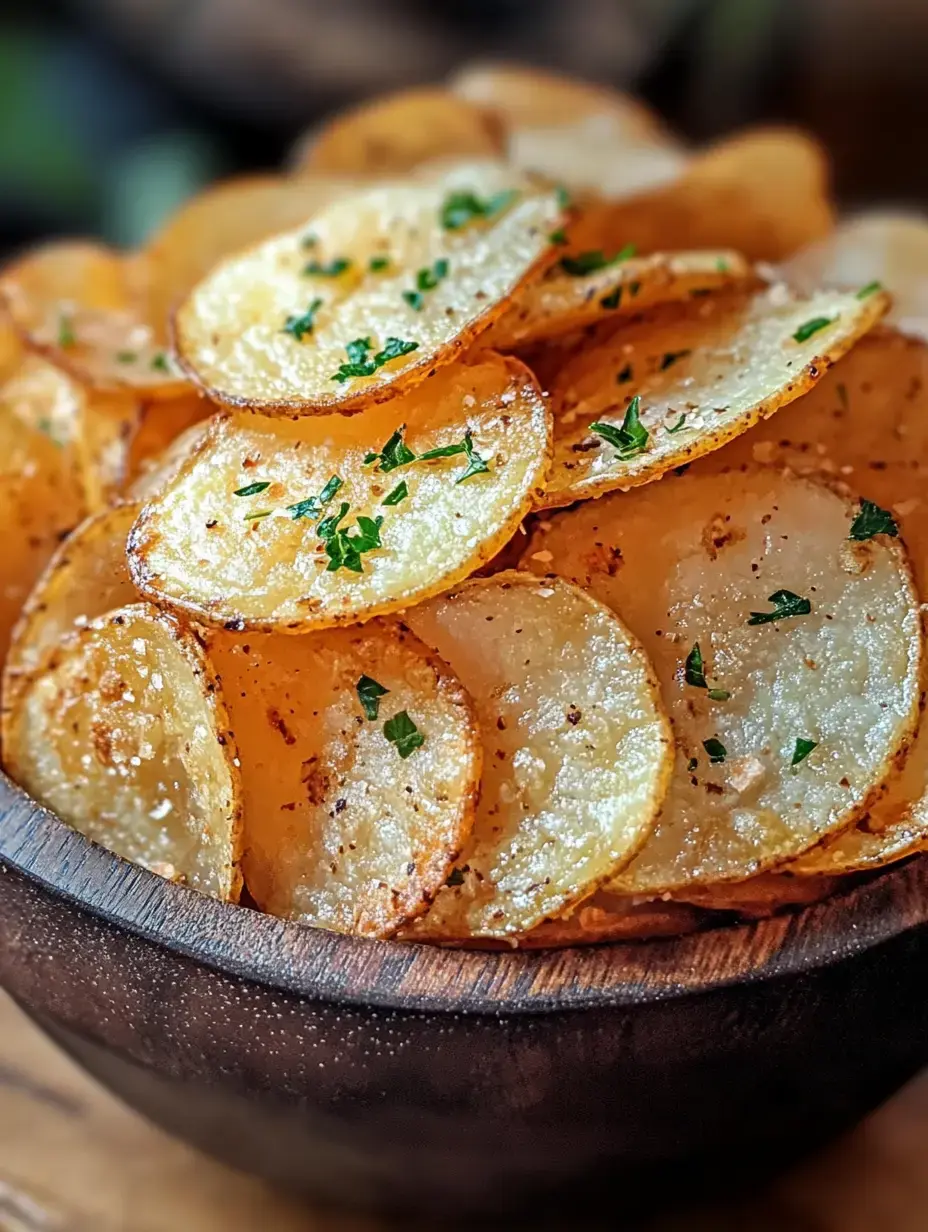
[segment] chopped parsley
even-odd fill
[[[629,243],[613,256],[607,258],[603,250],[590,250],[571,256],[561,258],[560,265],[561,269],[570,276],[581,277],[612,266],[626,260],[635,255],[637,250],[635,245]]]
[[[270,486],[270,481],[257,481],[234,491],[233,495],[237,497],[248,497],[259,494],[267,490]]]
[[[377,462],[382,473],[387,473],[416,460],[416,455],[408,448],[403,439],[405,425],[401,425],[391,436],[379,452],[372,452],[367,454],[364,459],[364,464],[368,465]]]
[[[483,200],[471,191],[461,190],[452,193],[443,201],[439,214],[441,224],[444,229],[453,231],[462,229],[475,221],[487,221],[504,211],[518,197],[517,190],[503,190]]]
[[[684,349],[674,352],[666,352],[663,356],[660,365],[660,370],[664,371],[672,366],[677,361],[690,355],[691,349]]]
[[[699,688],[707,689],[707,695],[710,700],[717,701],[724,701],[729,699],[731,695],[729,691],[717,688],[709,688],[705,673],[705,665],[698,641],[693,647],[685,660],[684,677],[687,684]]]
[[[727,749],[718,738],[714,737],[707,740],[703,741],[703,747],[709,757],[711,764],[718,764],[725,761],[727,756]]]
[[[649,434],[646,428],[641,424],[639,415],[640,405],[640,397],[635,394],[628,407],[621,427],[598,421],[590,423],[590,429],[616,448],[620,459],[625,460],[639,455],[646,449],[649,439]]]
[[[302,238],[301,243],[302,247],[309,249],[315,247],[318,243],[318,237],[312,233],[308,233]]]
[[[435,289],[448,274],[449,270],[449,261],[444,258],[438,258],[431,267],[424,267],[418,270],[416,277],[416,289],[403,291],[403,299],[416,311],[421,311],[425,301],[423,293]]]
[[[856,300],[863,300],[875,293],[883,289],[882,283],[878,280],[874,280],[861,288],[856,294]]]
[[[326,263],[313,259],[305,265],[302,272],[306,276],[311,276],[329,278],[335,278],[346,272],[352,266],[352,261],[346,258],[338,257]]]
[[[633,369],[631,364],[627,364],[624,368],[619,371],[616,378],[616,383],[621,384],[626,383],[632,379],[633,375]]]
[[[796,766],[806,759],[813,750],[818,746],[818,742],[803,738],[796,738],[795,745],[791,761],[791,766]]]
[[[362,675],[357,682],[356,689],[358,697],[367,719],[373,721],[377,720],[379,713],[379,700],[390,691],[368,675]]]
[[[384,723],[383,729],[386,739],[395,746],[400,758],[406,760],[413,752],[424,744],[425,737],[418,729],[406,710],[403,710]]]
[[[668,433],[673,434],[679,432],[684,427],[687,417],[686,413],[683,413],[675,425],[666,429]]]
[[[243,516],[245,521],[255,521],[262,520],[272,515],[273,510],[260,510],[247,513]]]
[[[885,534],[891,537],[898,537],[898,526],[891,513],[868,500],[862,498],[859,512],[850,526],[849,540],[865,541],[879,534]]]
[[[304,518],[312,518],[317,516],[322,512],[322,508],[329,503],[343,485],[343,481],[339,475],[332,475],[323,488],[318,497],[311,496],[286,507],[294,521]]]
[[[440,447],[427,451],[419,456],[417,460],[426,461],[465,454],[468,464],[465,470],[456,480],[456,485],[475,475],[481,473],[489,473],[490,468],[487,462],[475,449],[471,432],[467,431],[462,442]]]
[[[115,357],[118,363],[123,364],[131,364],[136,362],[138,358],[137,352],[126,350],[122,350],[117,352]]]
[[[569,191],[565,185],[561,184],[556,187],[556,201],[560,209],[568,209],[571,205],[571,196]]]
[[[151,369],[159,372],[166,373],[170,372],[170,367],[167,356],[165,352],[158,352],[153,357],[150,365]]]
[[[624,288],[620,283],[611,293],[605,296],[600,299],[600,306],[608,310],[619,309]]]
[[[381,547],[380,530],[383,523],[383,517],[372,519],[363,515],[358,517],[356,525],[357,534],[352,535],[350,531],[341,527],[341,522],[349,510],[349,502],[342,502],[337,514],[331,515],[318,524],[318,534],[324,545],[329,561],[326,568],[326,572],[334,572],[343,567],[357,573],[363,573],[362,553]]]
[[[723,258],[718,258],[716,262],[716,270],[719,272],[728,272],[729,266],[728,261]]]
[[[774,604],[774,610],[770,612],[751,612],[747,625],[761,625],[791,617],[810,614],[811,610],[811,601],[785,589],[776,591],[768,597],[768,602]]]
[[[549,234],[549,242],[554,245],[559,246],[565,246],[568,242],[565,230],[562,227]]]
[[[806,341],[814,335],[834,322],[837,318],[832,318],[820,316],[811,319],[802,324],[792,335],[794,341],[798,343],[802,343]]]
[[[404,479],[385,497],[381,504],[390,507],[395,506],[402,502],[408,495],[408,485]]]
[[[69,348],[75,345],[76,341],[76,337],[72,318],[68,315],[60,314],[58,324],[58,346],[62,348]]]
[[[389,257],[382,255],[376,255],[370,258],[368,267],[370,272],[377,273],[388,269],[391,263]]]
[[[316,297],[312,301],[306,311],[302,314],[294,314],[288,315],[285,321],[282,332],[289,334],[297,341],[301,341],[304,336],[313,332],[316,314],[323,304],[323,298]]]
[[[420,343],[410,340],[404,340],[391,336],[386,339],[383,349],[370,358],[371,341],[369,337],[356,339],[346,345],[348,361],[341,364],[338,371],[331,376],[334,381],[343,382],[354,378],[371,376],[380,368],[394,359],[408,354],[418,349]]]

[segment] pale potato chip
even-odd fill
[[[858,818],[906,751],[918,718],[921,635],[918,602],[902,546],[884,534],[859,543],[848,539],[856,506],[821,484],[769,470],[670,480],[579,507],[546,523],[529,544],[524,564],[538,572],[554,571],[584,586],[625,618],[652,658],[675,729],[677,755],[672,785],[651,839],[611,888],[626,893],[654,895],[693,886],[742,880],[787,861]]]
[[[343,933],[385,938],[423,912],[447,877],[472,828],[474,802],[479,782],[481,753],[470,701],[452,672],[400,625],[378,621],[363,629],[331,630],[300,638],[260,635],[245,640],[214,633],[208,649],[227,697],[241,756],[245,811],[245,874],[249,891],[263,909],[275,915]]]
[[[0,277],[0,300],[5,302],[13,322],[30,347],[93,389],[109,391],[130,390],[151,397],[175,397],[186,388],[186,380],[175,368],[174,361],[144,317],[144,288],[139,284],[140,267],[114,251],[93,243],[61,241],[34,250],[6,269]]]
[[[901,212],[872,211],[842,221],[829,235],[797,252],[781,266],[781,275],[801,292],[822,286],[861,286],[877,279],[893,296],[893,305],[888,319],[905,331],[928,337],[928,219],[921,215]]]
[[[725,250],[653,254],[642,258],[620,252],[611,258],[598,251],[564,258],[549,270],[545,277],[519,291],[512,306],[483,334],[480,344],[502,350],[529,345],[607,320],[618,320],[659,304],[687,300],[752,278],[752,268],[739,254]]]
[[[203,389],[218,402],[272,413],[353,410],[404,392],[450,362],[506,308],[510,297],[554,252],[548,237],[562,217],[554,193],[537,189],[512,170],[497,164],[462,165],[444,175],[372,188],[316,213],[310,227],[283,234],[221,263],[194,291],[176,315],[176,340],[183,363]]]
[[[224,257],[279,232],[292,229],[308,220],[320,209],[358,189],[357,181],[316,174],[297,179],[274,175],[249,175],[222,181],[202,191],[176,211],[147,243],[142,255],[145,272],[146,316],[161,343],[167,340],[170,317],[189,292]]]
[[[236,902],[239,893],[240,793],[235,747],[213,673],[195,637],[149,605],[139,604],[119,609],[68,636],[43,662],[4,720],[4,768],[30,795],[88,837],[133,862],[217,898]]]
[[[142,514],[131,536],[131,568],[137,585],[147,595],[204,621],[229,627],[297,631],[359,621],[402,608],[458,583],[506,544],[541,491],[549,456],[551,424],[545,402],[526,367],[487,351],[473,362],[440,374],[401,400],[348,418],[340,415],[269,421],[246,415],[217,418],[210,434]],[[452,455],[421,459],[436,449]]]
[[[555,506],[646,483],[713,450],[806,392],[888,309],[888,297],[877,292],[861,297],[841,292],[821,292],[809,298],[794,298],[781,283],[755,294],[733,293],[656,309],[641,320],[580,345],[574,359],[562,366],[551,388],[555,425],[555,461],[542,505]]]
[[[674,901],[687,903],[710,910],[733,911],[743,916],[758,919],[771,916],[784,909],[808,906],[824,899],[836,890],[840,884],[836,878],[827,876],[797,877],[788,872],[760,873],[745,881],[716,885],[694,886],[674,894]]]
[[[38,668],[41,662],[66,634],[117,608],[137,602],[138,597],[129,577],[126,559],[126,540],[140,507],[134,505],[123,505],[104,510],[86,518],[57,549],[29,595],[14,631],[3,673],[3,710],[10,711],[21,686]]]
[[[414,932],[423,938],[442,940],[473,936],[505,937],[525,932],[585,898],[624,867],[648,837],[665,794],[672,763],[671,733],[648,659],[620,621],[603,606],[570,584],[511,571],[472,581],[405,614],[406,622],[454,668],[474,701],[484,748],[484,771],[473,837],[460,856],[460,865]]]
[[[426,86],[413,88],[364,103],[327,121],[320,130],[301,143],[301,158],[295,170],[301,172],[381,177],[400,175],[434,159],[452,157],[462,160],[492,159],[502,156],[505,148],[501,124],[492,113],[439,87]]]
[[[65,376],[37,357],[28,357],[10,380],[0,387],[0,513],[7,537],[0,557],[0,664],[5,656],[10,634],[29,591],[63,537],[84,517],[86,508],[75,446],[81,404],[74,386]]]
[[[129,476],[130,458],[133,442],[139,431],[143,416],[142,405],[134,395],[127,393],[108,394],[88,390],[82,391],[79,433],[76,444],[87,508],[92,512],[102,509],[119,496]]]
[[[132,499],[149,499],[168,472],[164,467],[180,461],[190,450],[190,445],[205,433],[208,419],[216,409],[209,401],[195,392],[185,397],[148,403],[143,407],[138,427],[131,439],[126,464],[128,485]]]
[[[573,248],[615,251],[632,242],[642,252],[703,248],[733,248],[752,260],[778,261],[830,232],[835,218],[830,200],[828,159],[818,141],[795,129],[755,129],[729,138],[693,157],[677,180],[622,200],[590,205],[569,232]]]

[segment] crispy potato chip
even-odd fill
[[[511,571],[471,582],[406,613],[407,623],[455,669],[474,701],[484,748],[484,771],[473,837],[462,853],[460,867],[415,930],[417,937],[441,940],[473,936],[503,937],[522,933],[585,898],[627,864],[649,834],[666,790],[672,762],[670,730],[647,657],[619,620],[603,606],[571,585]]]
[[[143,253],[147,285],[147,316],[160,343],[167,342],[170,316],[190,292],[222,258],[274,234],[297,227],[333,201],[358,189],[354,181],[317,174],[296,179],[272,175],[254,175],[225,180],[203,191],[176,211],[147,244]]]
[[[126,466],[133,499],[149,499],[168,472],[163,470],[166,463],[173,464],[174,459],[181,460],[190,450],[190,446],[205,433],[208,419],[216,409],[209,401],[198,394],[193,393],[181,398],[147,403],[142,410],[140,423],[130,442]],[[144,489],[139,495],[135,489],[140,486]],[[159,478],[152,478],[157,470]],[[176,467],[169,474],[176,473]]]
[[[72,382],[38,357],[27,357],[13,377],[0,388],[0,512],[7,536],[0,558],[0,664],[6,652],[9,638],[26,596],[63,537],[85,516],[85,503],[75,448],[80,405]]]
[[[677,754],[672,786],[651,839],[611,888],[627,893],[652,895],[693,886],[743,880],[794,857],[858,818],[906,750],[918,716],[921,639],[918,603],[902,546],[884,534],[860,543],[848,539],[856,507],[823,485],[770,470],[718,475],[691,475],[584,505],[541,526],[526,552],[525,564],[539,572],[554,571],[588,588],[620,613],[650,652],[675,729]]]
[[[531,284],[518,293],[513,304],[481,338],[481,344],[501,350],[528,345],[606,320],[618,319],[664,303],[690,299],[752,278],[752,269],[739,254],[728,250],[670,253],[603,261],[603,254],[591,254],[590,261],[567,258],[552,268],[541,281]],[[589,274],[581,272],[587,264],[601,265]]]
[[[826,876],[796,877],[787,872],[760,873],[744,882],[692,887],[674,894],[674,901],[684,902],[710,910],[734,911],[743,916],[754,918],[765,918],[789,907],[803,907],[821,901],[835,891],[839,884],[836,878]]]
[[[6,303],[12,319],[29,346],[78,379],[96,389],[110,391],[131,390],[149,397],[176,397],[186,388],[185,378],[175,370],[173,360],[144,317],[144,289],[136,283],[140,274],[137,264],[98,244],[65,241],[44,245],[5,269],[0,279],[0,299]]]
[[[70,635],[45,660],[4,720],[4,767],[13,779],[70,825],[126,859],[217,898],[236,902],[239,894],[240,791],[234,742],[212,672],[195,637],[148,604],[124,607]]]
[[[7,314],[5,307],[0,302],[0,385],[12,377],[22,361],[22,346],[19,336]]]
[[[3,711],[11,710],[21,685],[37,670],[41,662],[66,634],[117,608],[137,602],[138,597],[129,577],[126,559],[126,540],[139,510],[137,505],[124,505],[104,510],[89,517],[58,547],[27,599],[13,634],[3,674]]]
[[[120,494],[128,478],[132,445],[142,423],[142,406],[132,394],[105,394],[87,390],[81,393],[80,427],[76,445],[88,511],[95,511],[105,507]]]
[[[868,516],[875,526],[885,511],[902,534],[911,557],[920,594],[928,592],[928,345],[881,326],[867,336],[827,374],[814,390],[770,422],[762,424],[715,455],[702,460],[694,470],[700,472],[733,471],[758,461],[785,466],[799,474],[825,473],[852,485],[871,505]],[[857,826],[808,853],[789,867],[797,873],[842,872],[875,867],[910,854],[928,839],[928,726],[923,721],[902,771]]]
[[[204,390],[221,403],[275,413],[357,409],[407,390],[453,359],[501,312],[522,283],[553,251],[548,237],[561,218],[555,194],[532,188],[522,177],[499,164],[463,165],[441,176],[371,188],[318,213],[307,228],[281,235],[220,264],[193,292],[176,316],[177,345],[184,364]]]
[[[703,248],[733,248],[752,260],[778,261],[830,232],[834,221],[829,194],[829,170],[827,157],[819,144],[804,133],[789,129],[758,129],[731,137],[694,157],[682,175],[673,182],[623,200],[591,205],[569,230],[573,248],[615,251],[632,242],[642,252]]]
[[[363,630],[331,630],[301,638],[259,635],[246,641],[215,633],[209,650],[228,699],[242,761],[246,836],[245,873],[249,891],[262,908],[272,914],[340,932],[385,938],[426,909],[470,834],[482,754],[470,703],[454,674],[399,624],[375,622]]]
[[[841,222],[828,236],[794,254],[781,268],[782,276],[801,292],[822,286],[861,286],[877,279],[892,293],[893,303],[888,319],[905,331],[924,337],[928,336],[928,219],[920,215],[882,211],[865,213]]]
[[[243,628],[300,631],[362,620],[407,606],[461,581],[505,545],[540,492],[549,459],[550,421],[545,402],[526,367],[487,351],[472,363],[441,374],[400,401],[348,418],[339,415],[273,422],[246,415],[217,418],[209,436],[142,514],[131,536],[131,569],[143,593],[208,623]],[[452,455],[420,459],[436,449]]]
[[[654,310],[643,319],[580,346],[574,359],[563,366],[551,388],[555,425],[555,462],[542,505],[557,506],[612,490],[635,487],[715,449],[807,391],[887,310],[887,296],[873,292],[862,299],[848,292],[821,292],[808,299],[794,298],[782,284],[754,294],[734,293]]]
[[[377,176],[400,175],[434,159],[452,157],[462,160],[494,159],[505,153],[502,126],[491,112],[438,87],[416,87],[360,105],[329,120],[316,135],[305,143],[298,172]]]

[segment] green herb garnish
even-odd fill
[[[58,346],[62,348],[69,348],[75,345],[76,341],[76,336],[74,331],[73,320],[69,315],[60,314],[58,324]]]
[[[782,589],[775,592],[768,597],[768,602],[774,603],[774,610],[770,612],[751,612],[747,625],[761,625],[787,618],[809,614],[812,610],[810,601],[788,590]]]
[[[377,255],[370,258],[368,267],[370,272],[377,273],[389,268],[391,262],[389,257],[381,255]]]
[[[421,268],[416,274],[416,290],[408,290],[403,292],[403,299],[416,311],[421,311],[425,301],[423,293],[435,289],[438,285],[447,275],[449,271],[449,263],[445,258],[440,258],[430,267]]]
[[[447,230],[459,230],[476,221],[486,221],[501,213],[517,198],[518,192],[514,190],[504,190],[484,199],[479,198],[474,192],[464,190],[451,193],[445,200],[440,210],[439,216],[442,227]]]
[[[125,364],[131,364],[136,362],[138,358],[137,352],[126,350],[118,351],[115,357],[118,363]]]
[[[417,749],[423,745],[425,737],[418,729],[406,710],[403,710],[385,722],[383,729],[385,737],[390,743],[394,744],[401,759],[405,760]]]
[[[351,260],[339,257],[326,263],[313,259],[305,265],[302,272],[306,276],[311,276],[329,278],[336,278],[348,270],[352,264]]]
[[[152,359],[150,366],[152,370],[164,373],[168,373],[170,368],[167,356],[165,352],[157,352]]]
[[[683,413],[675,425],[666,429],[668,433],[673,434],[679,432],[684,427],[687,417],[686,413]]]
[[[389,690],[367,675],[362,675],[357,682],[356,689],[358,697],[367,719],[373,721],[377,720],[379,713],[379,706],[380,698],[388,694]]]
[[[868,500],[862,499],[858,513],[851,525],[849,535],[850,540],[865,541],[879,534],[885,534],[891,537],[898,537],[898,526],[891,513]]]
[[[368,358],[372,344],[370,338],[361,338],[348,343],[346,347],[348,362],[342,363],[331,379],[342,382],[358,377],[371,376],[381,367],[395,359],[415,351],[420,345],[417,341],[405,340],[390,336],[386,339],[383,349],[375,354],[372,358]]]
[[[635,394],[628,407],[621,427],[598,421],[589,424],[591,430],[599,435],[618,450],[620,459],[625,460],[637,456],[646,449],[649,439],[649,434],[646,428],[641,424],[639,415],[640,397]]]
[[[404,479],[387,495],[381,503],[384,506],[395,506],[402,502],[408,495],[408,486]]]
[[[557,186],[556,191],[556,201],[560,209],[568,209],[571,205],[571,196],[569,190],[562,184]]]
[[[561,246],[567,245],[568,241],[565,230],[562,227],[549,234],[549,242],[554,245]]]
[[[490,469],[487,461],[474,449],[472,434],[467,430],[464,440],[464,449],[468,464],[465,470],[456,480],[456,486],[477,474],[488,473]]]
[[[357,535],[338,526],[350,507],[343,501],[338,514],[326,519],[318,525],[318,533],[324,544],[329,561],[326,572],[334,572],[343,567],[358,574],[363,572],[362,554],[382,546],[379,532],[383,522],[382,516],[375,519],[360,515],[357,520]]]
[[[319,516],[323,507],[328,504],[343,485],[343,481],[339,475],[333,475],[327,482],[318,497],[312,496],[286,507],[293,521]]]
[[[234,491],[233,495],[237,497],[248,497],[262,493],[270,487],[270,481],[258,481],[243,487]]]
[[[791,761],[791,766],[796,766],[806,759],[813,750],[818,746],[818,742],[802,738],[796,738],[794,750]]]
[[[724,762],[727,756],[727,750],[718,738],[713,737],[702,742],[705,750],[709,757],[711,764],[718,764]]]
[[[254,521],[261,520],[272,515],[273,510],[261,510],[244,514],[244,520],[249,521]]]
[[[590,250],[571,256],[561,257],[560,266],[565,273],[571,276],[581,277],[624,261],[635,255],[636,249],[635,245],[631,244],[626,246],[611,257],[606,257],[602,250]]]
[[[856,294],[856,300],[863,300],[867,298],[871,295],[883,289],[882,283],[878,280],[873,280],[860,289]]]
[[[301,341],[304,336],[313,332],[316,314],[323,304],[323,299],[318,297],[313,299],[306,311],[302,315],[294,314],[288,315],[285,321],[282,332],[289,334],[297,341]]]
[[[368,465],[377,462],[382,473],[387,473],[416,460],[416,455],[408,448],[403,439],[405,425],[401,425],[391,436],[379,452],[372,452],[367,454],[364,459],[364,464]]]
[[[837,318],[830,318],[819,316],[811,319],[802,324],[792,335],[794,341],[798,343],[803,343],[815,334],[833,323]]]
[[[700,688],[708,688],[704,670],[704,662],[699,644],[697,641],[686,658],[684,671],[685,681],[688,685]]]
[[[600,306],[608,310],[618,309],[620,306],[624,287],[620,284],[609,294],[600,299]]]

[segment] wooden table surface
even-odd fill
[[[250,1179],[231,1172],[164,1136],[100,1089],[61,1054],[0,993],[0,1231],[13,1232],[381,1232],[383,1225],[351,1217],[312,1213]],[[649,1226],[646,1232],[925,1232],[928,1227],[928,1073],[842,1141],[746,1204],[667,1217]]]

